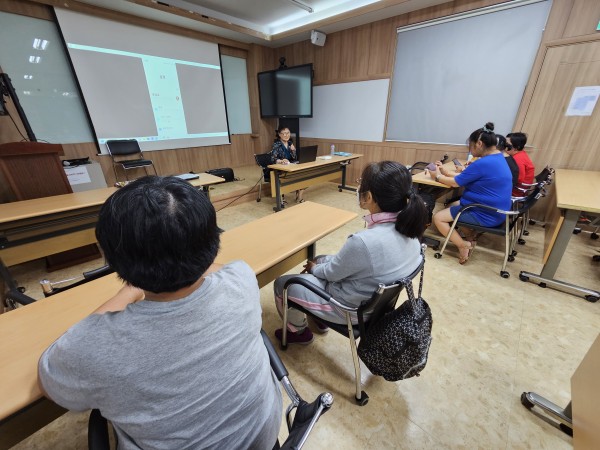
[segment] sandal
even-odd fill
[[[466,241],[469,242],[470,246],[464,246],[459,249],[459,264],[463,265],[466,264],[470,257],[476,245],[474,241]],[[464,250],[462,249],[467,249],[467,255],[465,256],[461,255],[460,250]]]

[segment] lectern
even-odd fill
[[[62,145],[33,142],[17,142],[0,144],[0,169],[18,201],[63,194],[71,193],[72,191],[58,155],[64,154]]]
[[[0,169],[18,201],[72,193],[73,192],[64,170],[59,156],[64,154],[62,145],[36,142],[17,142],[0,144]],[[101,257],[96,244],[86,245],[86,246],[46,257],[48,271],[56,270]]]

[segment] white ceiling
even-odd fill
[[[293,4],[290,0],[159,0],[144,1],[132,0],[79,0],[83,2],[130,14],[208,33],[246,43],[255,43],[272,47],[278,47],[309,39],[311,27],[325,33],[330,33],[447,2],[449,0],[299,0],[314,9],[314,13],[310,13]]]

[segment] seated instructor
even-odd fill
[[[125,186],[110,197],[100,211],[96,234],[108,263],[125,283],[123,288],[91,315],[73,326],[44,352],[39,362],[39,381],[47,396],[63,407],[78,411],[96,408],[112,423],[117,435],[119,449],[255,448],[270,449],[276,442],[281,420],[282,402],[279,386],[271,370],[268,356],[261,337],[261,311],[258,285],[253,271],[242,260],[223,265],[214,264],[220,240],[214,208],[206,196],[187,183],[174,177],[145,177]]]

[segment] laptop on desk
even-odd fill
[[[318,149],[318,145],[314,145],[312,146],[302,147],[298,149],[298,163],[302,164],[303,163],[314,162],[316,159]]]

